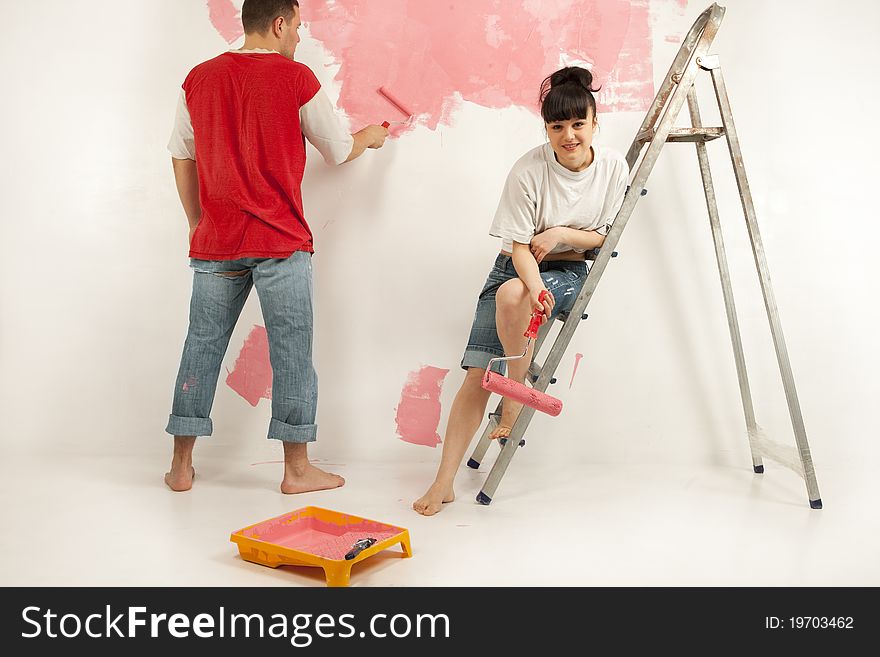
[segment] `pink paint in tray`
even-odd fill
[[[389,547],[400,544],[405,558],[412,555],[408,530],[385,523],[322,508],[310,506],[257,523],[233,533],[230,540],[238,545],[241,557],[248,561],[272,567],[283,565],[316,566],[324,568],[328,586],[348,586],[351,566]],[[354,549],[362,539],[374,539],[372,544],[362,549]]]

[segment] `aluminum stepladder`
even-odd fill
[[[580,321],[587,318],[585,311],[610,259],[617,254],[614,250],[639,198],[646,193],[645,184],[665,142],[691,142],[695,144],[700,168],[737,371],[754,472],[764,473],[762,457],[767,457],[792,470],[804,479],[811,508],[821,510],[822,504],[778,311],[771,283],[739,143],[718,56],[708,54],[725,12],[724,8],[714,3],[698,17],[685,38],[626,156],[630,171],[634,172],[623,203],[601,249],[593,255],[593,263],[583,287],[563,325],[542,366],[532,362],[528,373],[535,389],[545,392]],[[769,440],[756,423],[727,261],[705,142],[722,137],[726,139],[740,196],[793,429],[797,448]],[[524,405],[507,439],[501,441],[502,448],[476,499],[480,504],[488,505],[518,447],[525,444],[523,436],[536,410]],[[694,84],[700,72],[710,72],[722,122],[722,127],[702,127]],[[491,442],[489,436],[500,418],[500,401],[468,462],[469,467],[477,469]],[[672,127],[687,99],[692,128]],[[536,355],[549,332],[550,324],[543,325],[534,349]],[[633,168],[647,146],[638,168]]]

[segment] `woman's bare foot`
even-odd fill
[[[495,428],[490,434],[490,439],[497,439],[509,437],[509,436],[513,427],[502,424],[498,424]]]
[[[175,467],[173,464],[171,470],[164,475],[164,480],[166,484],[172,491],[179,492],[189,491],[192,487],[192,483],[195,477],[195,470],[191,465],[188,470],[183,467]]]
[[[502,413],[499,423],[491,433],[489,438],[494,439],[505,438],[509,436],[522,408],[522,404],[513,401],[509,399],[505,399],[502,403]]]
[[[290,466],[285,468],[285,474],[280,486],[281,491],[285,494],[293,494],[337,488],[345,484],[344,478],[338,475],[326,472],[310,464],[304,465]]]
[[[423,515],[428,516],[434,515],[440,511],[443,504],[454,501],[455,497],[451,487],[439,484],[435,482],[422,497],[415,501],[412,506],[414,510]]]

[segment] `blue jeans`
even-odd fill
[[[190,260],[194,274],[188,333],[174,391],[172,410],[165,432],[180,436],[209,436],[213,428],[210,415],[222,361],[232,333],[252,286],[256,286],[267,331],[273,376],[272,387],[272,413],[267,438],[299,443],[311,442],[316,439],[317,376],[312,363],[312,345],[313,325],[311,254],[299,250],[286,259],[249,258],[227,261]],[[231,277],[230,272],[245,274]]]

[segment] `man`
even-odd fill
[[[175,436],[172,463],[164,481],[174,491],[190,490],[195,473],[191,457],[196,437],[212,435],[210,414],[221,364],[231,335],[252,285],[257,289],[267,330],[273,375],[272,412],[267,438],[281,440],[285,451],[281,491],[288,494],[340,487],[344,479],[310,465],[306,445],[316,439],[317,378],[312,363],[312,235],[303,213],[301,185],[305,164],[305,137],[331,165],[355,160],[367,148],[381,148],[389,131],[374,124],[350,136],[342,127],[311,69],[293,60],[301,24],[297,0],[245,0],[241,13],[246,40],[241,50],[226,52],[193,68],[183,83],[175,125],[169,145],[178,192],[189,222],[191,266],[194,270],[189,329],[174,392],[173,408],[165,431]]]

